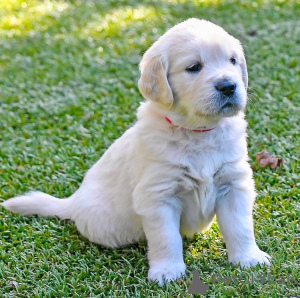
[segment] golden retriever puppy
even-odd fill
[[[269,256],[258,248],[254,238],[252,214],[255,192],[251,169],[247,161],[246,125],[243,111],[246,105],[248,80],[246,63],[241,44],[220,27],[205,20],[189,19],[170,29],[153,44],[144,55],[140,65],[141,76],[139,82],[139,88],[146,101],[141,104],[137,113],[138,121],[117,140],[110,147],[100,159],[87,173],[80,187],[70,198],[58,199],[41,192],[32,192],[9,200],[1,204],[8,210],[25,215],[34,214],[45,216],[56,216],[74,221],[80,233],[94,243],[110,247],[117,247],[136,242],[146,237],[149,249],[148,257],[150,266],[148,277],[161,285],[166,281],[176,279],[185,273],[182,246],[182,235],[190,236],[208,228],[216,214],[220,229],[225,240],[230,264],[239,264],[243,267],[254,266],[259,263],[269,265]]]

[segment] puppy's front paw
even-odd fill
[[[150,281],[157,281],[161,287],[164,283],[165,282],[169,282],[173,280],[179,279],[181,276],[185,275],[185,271],[186,267],[184,263],[182,262],[178,263],[166,262],[162,262],[160,263],[152,264],[148,273],[148,277]]]
[[[245,252],[232,254],[229,257],[229,262],[235,265],[241,264],[239,265],[243,268],[246,268],[255,266],[259,264],[270,266],[270,262],[271,256],[270,256],[266,253],[262,251],[257,247],[254,248],[249,250]]]

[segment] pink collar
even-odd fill
[[[172,123],[172,121],[167,117],[165,117],[166,121],[168,122],[175,127],[177,127],[183,130],[187,130],[195,132],[207,132],[212,130],[217,127],[213,127],[208,129],[189,129],[182,127],[176,125]]]

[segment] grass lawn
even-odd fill
[[[137,88],[138,64],[144,51],[168,28],[180,21],[190,17],[206,18],[220,25],[243,42],[247,58],[251,96],[247,110],[250,161],[253,166],[258,195],[254,213],[256,238],[260,248],[273,256],[272,268],[258,267],[244,270],[229,266],[224,243],[216,222],[209,232],[184,241],[184,258],[187,265],[187,278],[159,288],[155,283],[147,283],[147,248],[145,242],[120,249],[106,249],[90,243],[79,234],[71,222],[56,219],[18,216],[0,209],[0,297],[81,297],[86,296],[133,297],[169,297],[186,296],[193,270],[199,270],[201,280],[211,286],[206,296],[219,297],[283,297],[300,295],[300,286],[279,284],[273,285],[256,283],[252,285],[212,283],[213,273],[228,276],[253,273],[266,276],[267,272],[277,277],[291,275],[300,278],[299,262],[300,256],[299,218],[300,214],[300,142],[299,137],[300,121],[300,2],[295,0],[257,0],[191,1],[83,0],[69,1],[7,0],[0,3],[0,201],[36,188],[58,197],[67,197],[77,189],[85,173],[99,158],[113,141],[135,122],[135,112],[142,98]],[[254,155],[263,148],[286,159],[286,165],[275,170],[258,168]]]

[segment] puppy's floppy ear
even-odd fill
[[[162,62],[162,57],[158,55],[157,56],[153,56],[146,52],[140,64],[140,68],[141,76],[138,82],[138,86],[141,93],[147,100],[152,100],[159,103],[170,107],[173,102],[173,94],[167,79],[167,64]]]
[[[248,76],[247,67],[246,60],[244,54],[242,54],[240,66],[242,71],[242,77],[246,90],[248,87]]]

